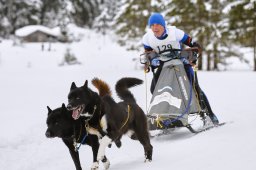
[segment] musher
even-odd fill
[[[198,53],[201,53],[202,49],[200,45],[196,42],[187,34],[182,30],[179,29],[174,26],[166,26],[165,20],[163,16],[159,13],[154,13],[149,17],[148,24],[150,28],[144,35],[142,41],[145,51],[145,53],[150,54],[149,52],[153,51],[158,54],[160,54],[171,48],[176,49],[181,49],[181,44],[184,44],[190,47],[198,47]],[[153,93],[158,79],[162,70],[164,63],[157,58],[151,58],[150,65],[154,76],[153,77],[150,89],[151,93]],[[181,58],[184,65],[185,70],[190,81],[194,84],[194,72],[192,66],[194,66],[197,60],[194,57],[192,61],[189,61],[185,58]],[[214,124],[218,124],[219,123],[218,119],[212,110],[208,100],[204,92],[200,89],[202,98],[209,112],[209,116]],[[147,70],[149,70],[149,66],[145,64]],[[178,48],[177,46],[178,43]]]

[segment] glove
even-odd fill
[[[193,42],[192,47],[197,47],[198,48],[198,52],[199,56],[200,56],[202,52],[202,48],[200,44],[196,42]]]
[[[183,51],[181,51],[180,56],[181,60],[184,64],[188,64],[195,65],[197,61],[198,57],[197,55],[199,54],[195,51],[185,50]]]
[[[157,58],[153,58],[151,61],[151,66],[158,67],[160,64],[160,60]]]
[[[190,62],[192,65],[196,65],[196,64],[198,57],[197,53],[196,52],[192,52],[192,57],[190,58]],[[199,55],[201,54],[199,53],[198,53]]]
[[[151,60],[159,56],[158,55],[155,51],[151,51],[147,53],[146,56],[149,60]]]
[[[144,72],[147,73],[150,71],[150,68],[148,64],[145,64],[144,67]]]

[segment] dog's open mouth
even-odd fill
[[[77,120],[81,115],[81,113],[82,113],[84,109],[84,105],[80,105],[74,108],[72,108],[72,115],[73,119]]]

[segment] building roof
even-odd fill
[[[60,29],[57,28],[51,29],[47,27],[40,25],[28,25],[30,26],[25,26],[21,28],[16,30],[15,33],[15,35],[21,37],[25,37],[37,31],[44,32],[46,34],[56,37],[60,35]]]

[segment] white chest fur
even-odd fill
[[[93,135],[97,135],[99,139],[100,138],[103,136],[99,133],[98,129],[94,128],[88,125],[90,124],[86,123],[85,127],[88,133]],[[108,131],[106,131],[107,129],[107,120],[105,115],[101,118],[100,123],[100,125],[103,131],[106,132]]]

